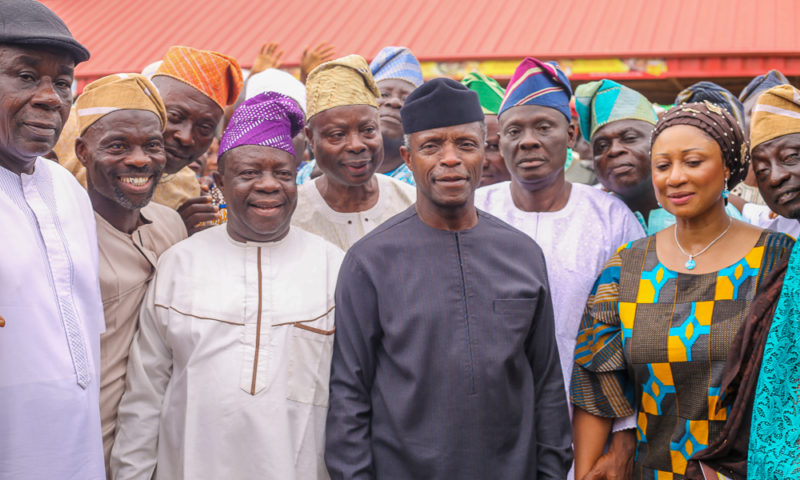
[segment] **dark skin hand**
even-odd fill
[[[212,177],[200,177],[198,180],[201,186],[202,195],[200,196],[188,199],[177,211],[181,216],[186,226],[188,235],[192,234],[214,225],[206,225],[198,226],[204,222],[217,220],[219,208],[212,203],[212,199],[209,193],[213,183]]]
[[[608,451],[595,462],[588,474],[584,476],[581,480],[620,480],[632,478],[633,468],[633,461],[635,450],[636,441],[633,429],[616,432],[612,435],[610,445]]]
[[[179,207],[177,211],[181,216],[187,228],[188,236],[213,225],[208,225],[198,226],[204,222],[208,222],[217,220],[219,216],[218,214],[219,208],[212,203],[212,199],[210,195],[203,195],[198,197],[190,198]]]

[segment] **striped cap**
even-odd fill
[[[403,80],[413,85],[415,88],[420,86],[424,82],[420,64],[417,59],[407,47],[387,46],[382,49],[369,65],[371,71],[376,82],[388,79],[396,79]]]
[[[482,73],[477,72],[473,72],[466,75],[460,82],[471,90],[477,93],[480,101],[481,106],[485,115],[497,115],[504,97],[505,91],[501,85],[495,80]]]
[[[630,119],[640,120],[655,125],[658,119],[652,105],[643,95],[636,91],[611,80],[604,79],[579,85],[575,91],[575,106],[580,122],[581,133],[586,141],[590,142],[592,137],[598,129],[605,125],[619,120]]]
[[[751,120],[750,143],[751,149],[763,143],[784,135],[800,132],[800,91],[790,85],[780,85],[767,90],[760,95],[754,107]]]
[[[737,97],[728,90],[718,84],[708,81],[700,81],[679,92],[675,100],[675,105],[708,101],[724,108],[744,127],[744,107]]]
[[[152,76],[164,75],[177,79],[195,88],[207,96],[224,110],[226,106],[235,103],[243,86],[242,71],[236,59],[216,52],[196,49],[184,46],[174,46],[169,48],[164,57],[163,62]]]
[[[519,65],[510,80],[498,114],[501,115],[510,108],[523,105],[539,105],[556,109],[563,113],[569,122],[571,116],[569,104],[572,93],[569,81],[565,74],[555,62],[543,62],[531,57],[527,57]]]
[[[162,129],[166,126],[166,110],[160,94],[154,85],[144,75],[133,73],[123,73],[106,76],[87,85],[76,101],[75,110],[78,120],[78,131],[81,136],[93,124],[101,118],[113,112],[121,110],[140,110],[153,112],[158,118]]]
[[[744,102],[754,95],[756,96],[766,90],[779,85],[789,85],[790,83],[784,74],[777,70],[773,69],[765,74],[754,77],[740,93],[739,98],[740,102]]]

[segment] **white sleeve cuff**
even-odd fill
[[[633,429],[637,427],[636,419],[636,415],[635,413],[629,416],[615,419],[612,428],[612,433],[616,433],[616,432],[629,429]]]

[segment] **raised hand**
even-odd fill
[[[326,42],[322,42],[309,51],[310,46],[304,50],[300,63],[300,78],[303,83],[305,83],[308,74],[317,66],[334,58],[335,51],[335,47]]]

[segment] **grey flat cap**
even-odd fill
[[[74,59],[76,64],[88,60],[90,56],[89,51],[74,38],[62,19],[46,6],[35,0],[0,0],[0,44],[8,44],[33,47],[50,47],[68,52]]]

